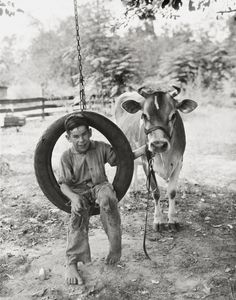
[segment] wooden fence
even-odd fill
[[[60,111],[67,112],[71,111],[74,101],[74,96],[66,96],[62,97],[55,97],[47,98],[39,97],[35,98],[19,99],[0,99],[0,114],[4,114],[11,113],[18,114],[22,112],[26,117],[35,117],[40,116],[43,118],[47,116]],[[110,101],[103,101],[103,103],[89,100],[87,104],[87,109],[97,111],[105,110],[104,111],[105,114],[111,114],[112,104]]]

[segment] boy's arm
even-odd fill
[[[63,194],[67,196],[71,201],[77,201],[78,197],[78,195],[72,191],[70,187],[66,184],[65,183],[61,183],[60,186],[60,188]]]
[[[107,154],[107,160],[110,165],[113,166],[117,165],[117,163],[116,156],[114,151],[110,145],[107,145],[107,150],[106,148]],[[133,155],[134,159],[136,159],[141,156],[145,154],[146,152],[146,147],[148,146],[144,145],[139,148],[135,150],[133,150]]]
[[[64,183],[61,183],[60,186],[60,188],[63,194],[68,197],[71,201],[71,208],[72,212],[78,213],[82,210],[87,208],[86,203],[84,197],[78,194],[74,193],[68,185]]]
[[[134,159],[136,159],[141,156],[145,154],[146,152],[146,147],[148,146],[144,145],[139,148],[135,150],[133,150]]]
[[[60,186],[60,188],[63,194],[69,198],[71,202],[71,211],[77,214],[78,215],[81,210],[86,209],[86,205],[84,197],[78,194],[73,192],[68,183],[71,182],[72,176],[72,169],[71,162],[69,158],[69,154],[67,150],[66,152],[63,153],[63,154],[60,161],[60,174],[58,182]]]

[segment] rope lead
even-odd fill
[[[148,192],[147,202],[146,206],[145,223],[144,231],[143,242],[143,248],[145,255],[147,259],[151,260],[151,259],[147,252],[146,247],[146,242],[147,228],[148,212],[150,196],[151,177],[152,175],[155,180],[155,175],[153,169],[153,159],[151,158],[149,158],[148,163],[148,171],[146,185]]]

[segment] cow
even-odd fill
[[[180,88],[173,86],[173,90],[165,91],[144,86],[135,91],[122,93],[117,99],[115,109],[115,117],[117,125],[122,129],[130,143],[134,153],[135,157],[141,156],[145,173],[147,174],[149,161],[152,161],[152,166],[155,173],[161,177],[168,183],[167,188],[167,192],[169,201],[168,216],[168,226],[172,232],[179,229],[179,222],[175,205],[175,200],[177,183],[182,166],[186,142],[184,126],[182,119],[178,111],[185,113],[190,113],[197,107],[197,103],[189,98],[178,102],[175,98],[180,92]],[[165,227],[165,217],[159,201],[160,193],[155,176],[152,176],[150,184],[155,206],[153,227],[155,231],[162,231]]]

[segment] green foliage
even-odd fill
[[[19,12],[23,13],[24,11],[22,9],[18,8],[15,7],[15,5],[14,1],[4,0],[0,0],[0,16],[5,15],[10,16],[8,17],[15,16],[15,14]]]
[[[119,36],[111,33],[108,27],[109,23],[112,18],[111,13],[105,9],[103,5],[99,3],[97,7],[87,5],[83,8],[82,13],[79,18],[81,26],[80,31],[81,39],[81,43],[84,72],[88,82],[92,83],[89,88],[88,94],[91,95],[95,94],[102,99],[108,97],[114,96],[122,92],[125,87],[131,82],[137,81],[139,77],[138,64],[138,60],[134,56],[133,49],[127,45],[126,41]],[[66,55],[67,61],[77,57],[76,49],[70,48]],[[72,77],[77,85],[79,81],[79,74]]]
[[[182,0],[122,0],[122,2],[127,8],[126,14],[127,14],[131,11],[134,11],[137,16],[142,20],[147,19],[154,20],[155,18],[156,13],[167,6],[169,6],[176,10],[178,10],[182,4]]]
[[[132,46],[135,50],[134,54],[136,58],[139,62],[139,75],[142,81],[147,77],[154,75],[158,72],[161,56],[170,49],[172,48],[172,40],[167,36],[169,35],[163,36],[156,36],[152,22],[148,20],[144,20],[142,26],[143,27],[138,27],[133,29],[129,31],[125,38],[127,44]]]
[[[232,74],[232,62],[228,53],[224,47],[215,45],[209,42],[204,44],[195,42],[191,42],[179,46],[174,52],[172,51],[163,56],[161,61],[160,74],[164,77],[171,79],[169,80],[179,81],[183,86],[188,84],[189,82],[193,82],[201,78],[201,83],[204,88],[220,89],[222,86],[223,79],[228,79]]]
[[[96,84],[98,89],[98,95],[101,97],[111,97],[116,96],[122,93],[126,86],[138,79],[139,75],[137,70],[138,60],[133,59],[131,51],[128,47],[122,46],[119,45],[118,49],[113,48],[111,43],[111,48],[109,48],[109,55],[105,57],[99,57],[94,59],[91,63],[94,67],[94,71],[97,76],[96,80]]]
[[[127,9],[126,11],[126,15],[131,12],[134,13],[142,20],[146,19],[153,20],[156,18],[157,13],[162,15],[162,12],[161,12],[164,8],[169,7],[173,9],[173,10],[177,10],[182,6],[185,1],[179,0],[121,0],[124,5],[125,5]],[[208,7],[210,7],[212,3],[218,1],[216,0],[188,0],[188,5],[189,11],[200,10],[204,10]],[[171,13],[169,17],[174,17]]]
[[[88,97],[93,94],[97,95],[101,99],[119,94],[124,90],[129,83],[137,81],[139,77],[139,63],[131,47],[127,46],[127,41],[119,36],[111,33],[108,27],[109,23],[112,18],[111,13],[102,6],[87,5],[79,9],[80,41],[83,71],[85,82],[86,93]],[[55,30],[45,30],[39,27],[39,32],[32,42],[30,47],[21,58],[21,62],[19,70],[17,73],[18,80],[27,80],[27,78],[42,86],[46,95],[50,96],[53,92],[51,87],[57,83],[58,86],[65,84],[72,87],[79,86],[79,75],[77,46],[75,34],[75,21],[73,17],[70,17],[66,20],[61,22],[60,26]]]
[[[201,9],[205,10],[204,9],[210,6],[212,2],[216,2],[218,0],[189,0],[189,2],[188,6],[190,11],[192,11]]]
[[[142,21],[142,26],[130,29],[123,37],[109,30],[112,19],[111,12],[104,8],[103,1],[97,1],[97,6],[93,3],[79,8],[80,37],[83,72],[85,79],[85,88],[87,99],[94,94],[102,101],[118,95],[131,86],[140,85],[148,81],[158,81],[162,83],[179,82],[182,87],[191,86],[200,86],[204,89],[223,90],[226,82],[236,86],[236,19],[232,16],[228,21],[227,26],[230,33],[228,38],[220,43],[212,42],[207,29],[199,35],[200,39],[194,39],[194,33],[190,27],[186,26],[171,35],[168,28],[162,35],[156,36],[153,23],[149,18]],[[52,86],[57,87],[67,86],[73,88],[79,85],[78,53],[76,48],[75,27],[74,17],[70,17],[62,22],[56,30],[46,30],[38,27],[39,32],[31,44],[28,50],[18,56],[18,60],[15,62],[14,51],[15,38],[9,39],[1,45],[0,70],[0,83],[7,84],[13,81],[21,82],[30,80],[44,87],[46,95],[52,95],[53,91]],[[54,87],[54,93],[58,94],[58,90]]]
[[[46,95],[50,94],[50,89],[49,84],[51,80],[57,81],[60,76],[61,67],[60,58],[62,54],[61,51],[62,44],[60,39],[55,31],[49,31],[41,30],[38,35],[33,41],[27,53],[24,54],[24,59],[20,69],[21,71],[21,77],[30,79],[36,83],[42,86]]]
[[[159,84],[167,85],[178,82],[184,88],[191,84],[194,87],[204,89],[210,89],[216,91],[223,91],[226,86],[226,82],[236,86],[236,82],[233,84],[233,78],[236,78],[235,66],[236,62],[236,50],[234,41],[236,24],[235,18],[231,18],[228,24],[230,31],[229,38],[220,43],[212,41],[207,31],[201,32],[200,39],[196,39],[193,32],[190,27],[186,26],[181,30],[176,31],[172,37],[167,32],[160,36],[155,36],[155,33],[151,31],[149,27],[138,28],[129,33],[127,40],[128,44],[132,44],[137,49],[136,54],[140,62],[140,69],[143,70],[142,79],[146,82],[154,81]]]
[[[64,63],[64,54],[75,42],[73,27],[73,18],[61,22],[61,25],[55,30],[46,30],[39,27],[39,33],[32,41],[28,50],[21,54],[20,59],[18,57],[18,68],[16,74],[16,83],[20,84],[29,80],[43,87],[45,97],[59,92],[54,90],[55,84],[59,87],[65,85],[69,86],[73,85],[71,78],[77,71],[76,64],[73,63],[69,64]]]
[[[12,37],[8,37],[4,38],[1,44],[0,66],[0,85],[6,85],[8,86],[14,79],[15,78],[16,64],[14,60],[14,51],[15,51],[14,47],[16,38],[15,36],[10,36]]]

